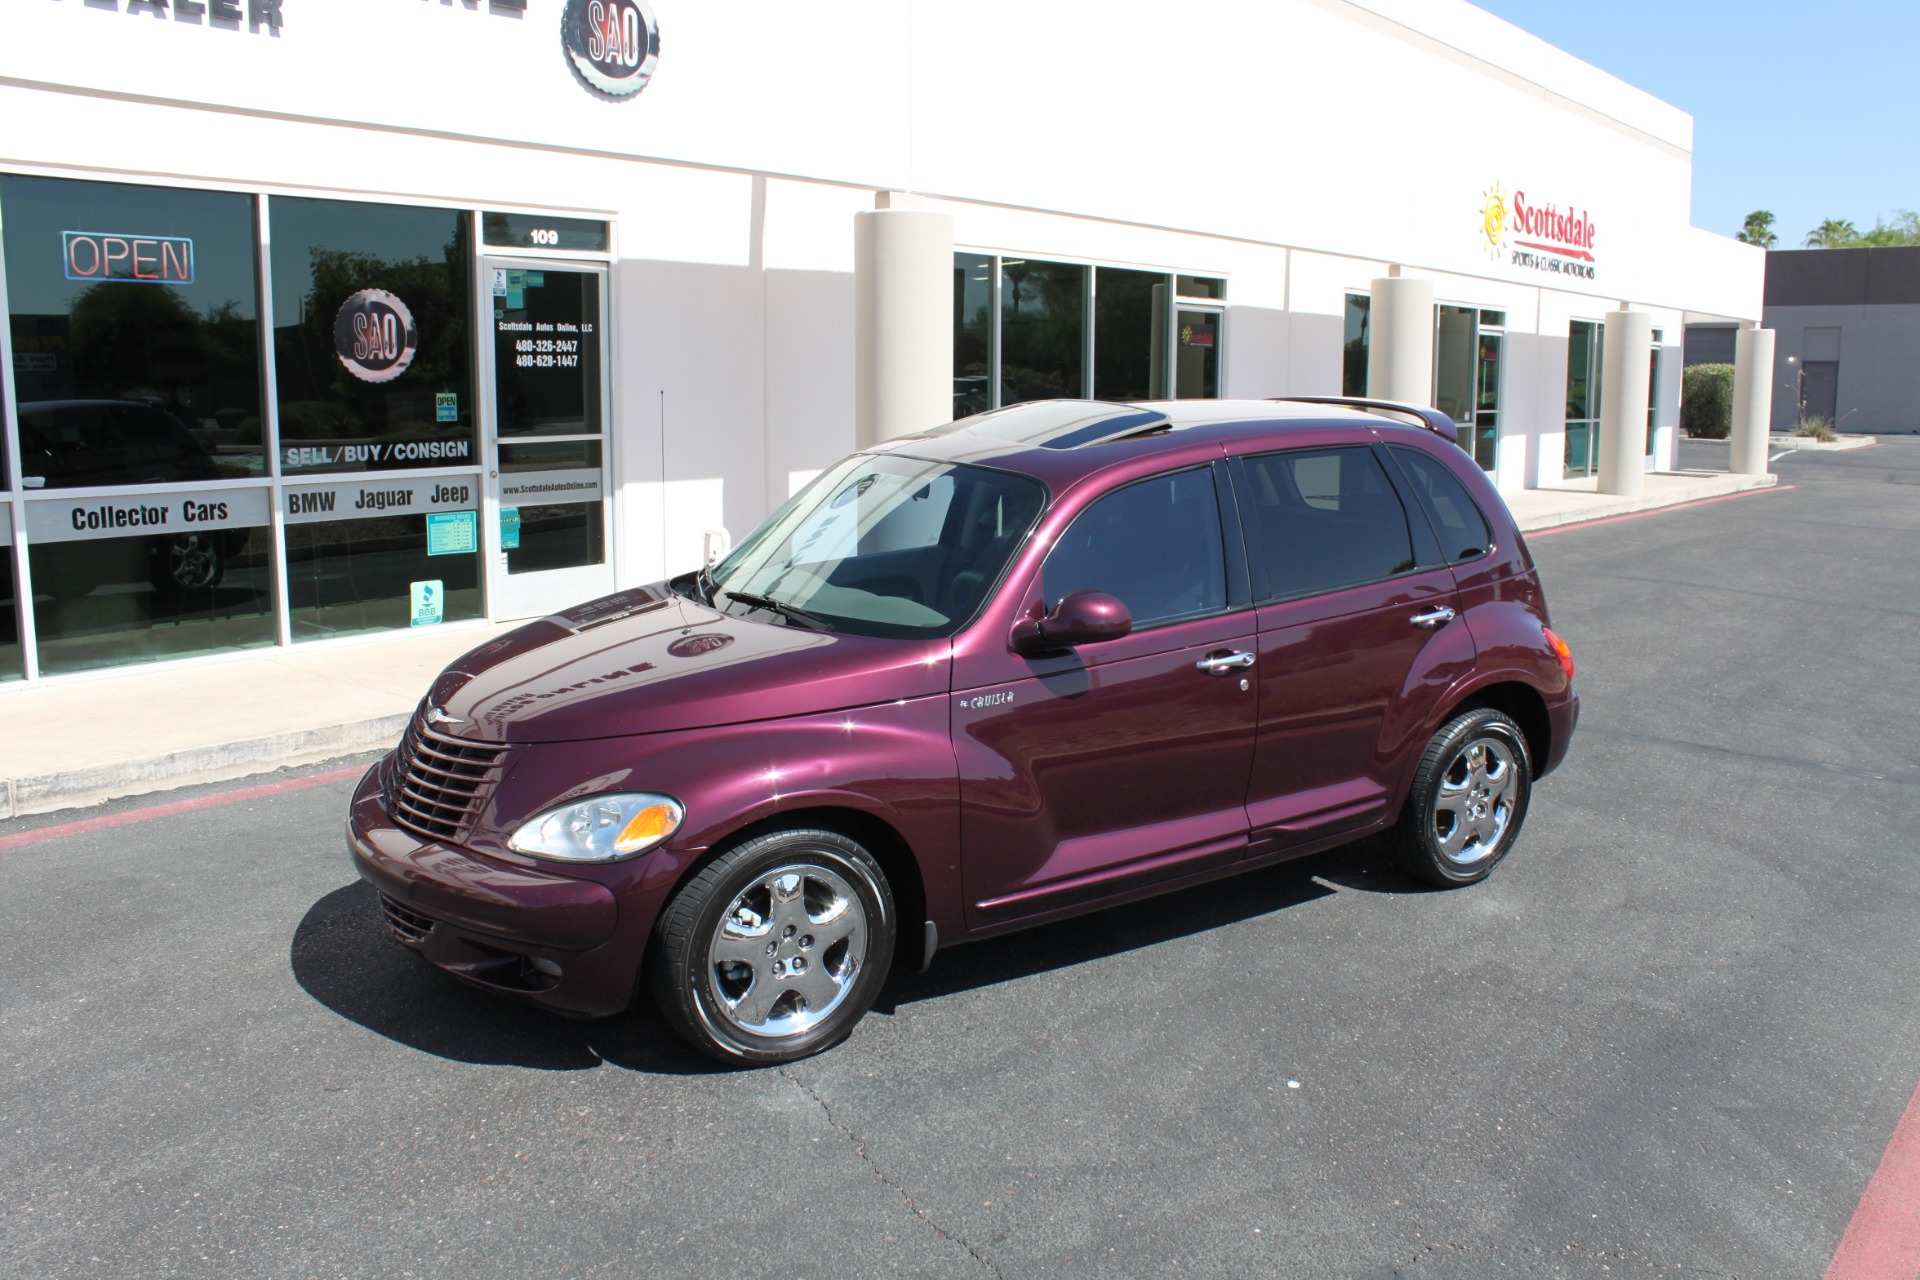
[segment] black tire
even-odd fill
[[[1493,709],[1479,708],[1454,716],[1433,735],[1416,769],[1412,787],[1392,837],[1408,873],[1419,879],[1448,888],[1483,880],[1514,846],[1527,813],[1533,773],[1525,736],[1511,718]]]
[[[707,1055],[732,1063],[776,1064],[815,1054],[843,1040],[872,1004],[891,969],[897,929],[894,901],[883,870],[861,845],[842,834],[820,829],[793,829],[755,837],[719,855],[681,888],[659,917],[647,960],[649,986],[661,1015],[678,1034]]]

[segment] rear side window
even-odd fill
[[[1243,475],[1247,486],[1247,529],[1264,599],[1288,599],[1384,579],[1416,567],[1405,510],[1373,452],[1364,446],[1284,452],[1245,459]]]
[[[1170,620],[1221,611],[1226,605],[1225,560],[1218,501],[1210,468],[1199,468],[1137,482],[1101,498],[1074,520],[1048,557],[1042,572],[1043,595],[1049,609],[1072,590],[1090,589],[1110,594],[1127,606],[1136,630]]]
[[[1463,485],[1444,464],[1419,449],[1397,445],[1390,448],[1408,477],[1419,499],[1426,508],[1440,537],[1443,554],[1448,563],[1458,563],[1484,555],[1491,547],[1491,531],[1484,516]]]

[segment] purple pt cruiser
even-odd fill
[[[1387,832],[1408,873],[1443,886],[1485,878],[1518,839],[1535,781],[1562,761],[1579,712],[1569,648],[1551,629],[1537,571],[1508,511],[1440,413],[1371,401],[1126,403],[1048,400],[985,413],[853,455],[826,471],[716,566],[542,618],[465,654],[436,680],[399,745],[360,782],[347,820],[350,851],[398,940],[457,978],[576,1017],[619,1013],[646,987],[670,1026],[705,1053],[733,1062],[778,1063],[821,1051],[849,1034],[897,962],[924,968],[936,948],[1057,920]]]

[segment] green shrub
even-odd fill
[[[1723,439],[1731,434],[1734,364],[1697,364],[1684,369],[1680,413],[1681,426],[1689,437]]]
[[[1800,437],[1806,437],[1830,443],[1838,439],[1833,422],[1823,416],[1815,415],[1799,417],[1793,435]]]

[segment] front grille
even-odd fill
[[[435,924],[433,920],[409,909],[385,894],[380,894],[380,901],[387,925],[394,936],[403,943],[418,944],[425,941]]]
[[[435,840],[459,840],[465,833],[499,775],[499,766],[508,749],[501,745],[466,742],[426,727],[422,714],[416,714],[388,765],[384,795],[386,811],[395,823]]]

